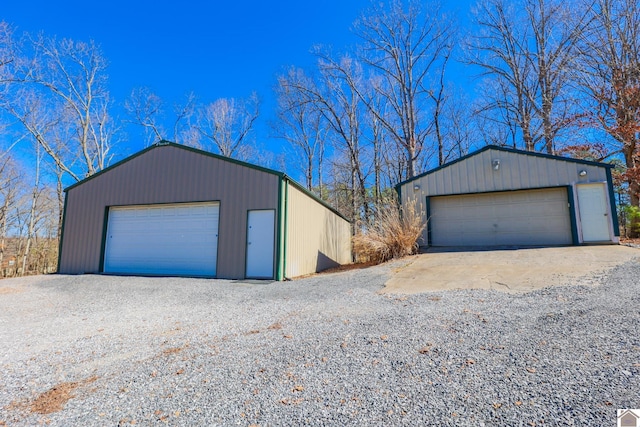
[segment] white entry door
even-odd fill
[[[253,210],[248,212],[247,237],[246,264],[246,278],[272,279],[274,275],[275,217],[275,210]]]
[[[577,186],[577,191],[583,241],[586,242],[597,242],[610,241],[611,239],[609,228],[609,214],[607,206],[607,199],[605,191],[605,185],[600,183],[594,184],[582,184]]]

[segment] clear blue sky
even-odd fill
[[[339,51],[357,42],[350,32],[351,23],[370,5],[369,0],[326,0],[320,1],[286,0],[267,1],[261,0],[204,1],[128,0],[93,1],[65,0],[3,0],[0,9],[0,19],[13,25],[18,35],[25,31],[32,33],[43,31],[46,35],[83,40],[96,40],[110,64],[108,68],[110,91],[115,102],[121,104],[135,87],[147,86],[170,105],[181,100],[188,92],[193,91],[203,103],[223,97],[245,98],[255,91],[263,100],[262,116],[256,132],[258,140],[268,142],[268,122],[272,117],[273,98],[272,91],[276,75],[288,65],[309,66],[315,61],[308,51],[315,44],[331,45]],[[126,155],[141,149],[144,142],[135,135],[118,150]],[[462,15],[466,15],[470,0],[450,1],[450,7],[463,8]]]

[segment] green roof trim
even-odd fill
[[[84,179],[65,188],[65,193],[73,189],[134,159],[152,150],[164,147],[171,147],[186,150],[198,154],[224,161],[277,176],[281,179],[285,179],[308,196],[348,222],[351,222],[334,208],[284,173],[271,169],[246,162],[184,145],[164,140],[162,140],[138,152],[133,154],[94,174]]]
[[[559,156],[536,152],[528,151],[512,148],[493,145],[487,145],[487,146],[447,163],[401,182],[396,185],[396,189],[404,185],[413,181],[424,177],[454,164],[468,159],[489,150],[493,150],[536,157],[552,160],[564,161],[574,163],[599,167],[611,168],[616,167],[611,164],[591,161]]]

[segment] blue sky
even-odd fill
[[[358,42],[350,30],[351,23],[370,5],[369,0],[324,0],[320,2],[293,0],[263,1],[249,0],[219,1],[113,0],[109,1],[47,0],[20,1],[6,0],[0,9],[0,19],[13,25],[18,35],[25,31],[35,33],[42,31],[47,35],[86,41],[92,39],[100,45],[110,65],[108,70],[110,92],[115,102],[121,104],[135,87],[148,86],[169,105],[180,101],[192,90],[203,103],[224,97],[246,98],[255,90],[263,101],[262,115],[256,131],[256,138],[270,149],[276,149],[278,143],[269,139],[267,122],[271,119],[274,102],[272,92],[276,75],[289,65],[305,67],[313,64],[314,59],[308,52],[314,44],[328,45],[339,51]],[[143,138],[133,134],[119,149],[125,156],[142,148]],[[469,0],[445,3],[450,8],[462,8],[462,16],[467,14]]]

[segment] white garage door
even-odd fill
[[[190,204],[130,206],[110,208],[109,213],[105,246],[104,271],[110,273],[155,274],[162,275],[191,275],[216,276],[216,270],[219,208],[219,203],[196,203]]]
[[[468,195],[432,197],[430,201],[431,241],[433,246],[485,246],[508,245],[559,245],[572,243],[570,215],[566,189],[562,188],[503,192]]]

